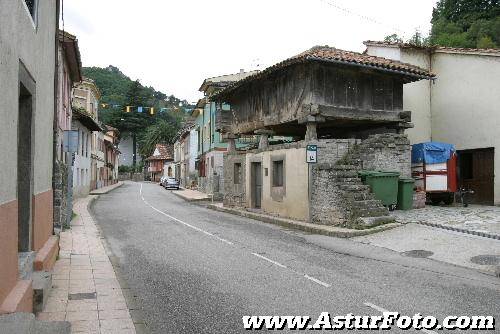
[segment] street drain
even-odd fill
[[[430,251],[424,250],[409,250],[411,251],[402,252],[401,254],[405,256],[416,258],[426,258],[433,255],[434,253]]]
[[[81,293],[69,294],[68,297],[69,300],[81,300],[92,299],[96,299],[96,293],[94,292],[92,293]]]
[[[475,256],[470,259],[471,262],[480,265],[496,265],[500,264],[500,256],[498,255],[478,255],[480,256]]]

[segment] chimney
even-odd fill
[[[244,73],[244,69],[240,69],[240,74],[243,74]]]

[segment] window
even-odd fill
[[[234,163],[234,177],[233,175],[234,184],[240,184],[241,182],[241,163]]]
[[[37,0],[24,0],[25,3],[29,13],[32,19],[34,24],[38,23],[37,22]]]
[[[284,178],[283,177],[284,168],[284,164],[283,160],[282,160],[273,161],[272,179],[272,183],[273,187],[282,187]]]

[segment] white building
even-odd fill
[[[92,190],[91,186],[92,160],[91,156],[93,131],[100,131],[101,129],[94,119],[82,109],[75,108],[73,111],[72,129],[78,131],[78,148],[75,154],[73,166],[73,197],[82,197],[87,195]]]
[[[500,177],[494,177],[500,174],[500,117],[499,113],[500,99],[500,49],[466,49],[439,47],[427,48],[413,46],[406,44],[366,41],[367,54],[398,60],[428,69],[438,76],[434,81],[420,81],[404,85],[403,105],[405,110],[411,110],[414,128],[407,131],[412,143],[435,141],[450,143],[455,145],[459,155],[459,184],[475,190],[474,202],[489,204],[500,204]]]

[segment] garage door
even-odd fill
[[[472,189],[475,193],[471,202],[477,204],[482,204],[493,205],[494,199],[494,148],[486,148],[484,149],[466,150],[458,151],[459,163],[459,185],[464,187],[467,189]]]

